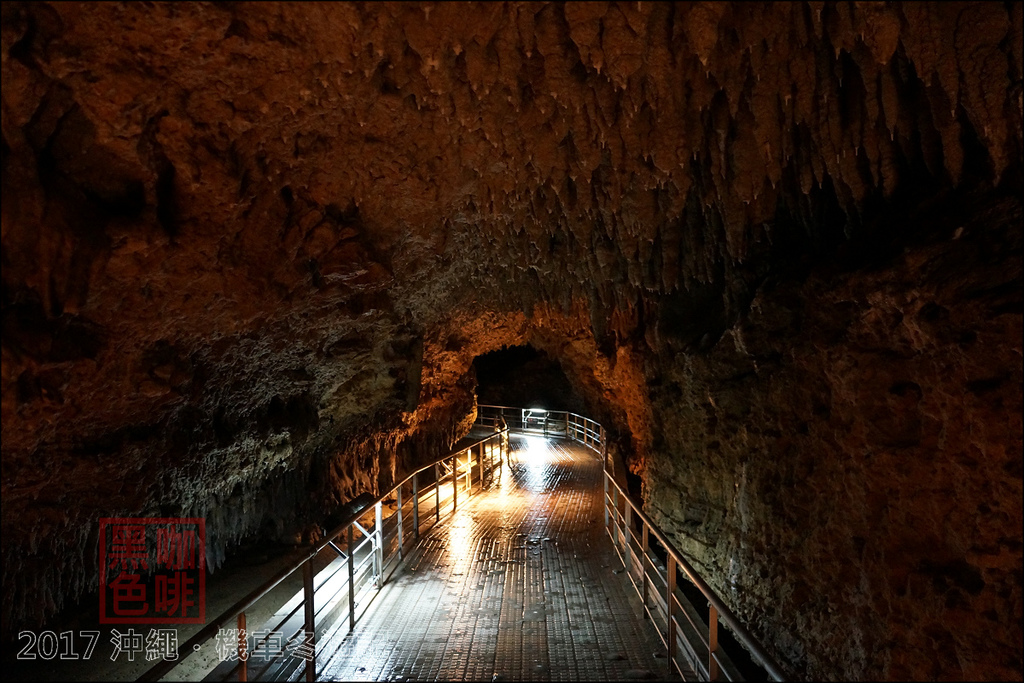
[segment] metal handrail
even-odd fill
[[[729,627],[739,642],[750,651],[774,680],[780,681],[786,679],[780,667],[705,581],[701,577],[674,545],[646,514],[632,501],[619,484],[610,477],[610,473],[606,471],[606,478],[615,489],[616,500],[620,494],[631,512],[641,520],[644,535],[653,535],[665,550],[669,558],[669,573],[674,571],[674,565],[681,569],[710,603],[709,629],[715,630],[711,625],[716,617],[722,619]],[[709,655],[715,657],[715,636],[709,634],[709,640],[702,643],[709,648]],[[714,668],[709,661],[708,674],[710,679],[715,681]],[[621,533],[625,544],[629,543],[629,534]],[[618,515],[617,499],[612,505]],[[645,559],[649,560],[646,547],[644,549]],[[674,583],[673,577],[669,576],[669,582]],[[621,530],[616,521],[616,531]],[[673,600],[678,600],[673,591]],[[627,546],[626,550],[631,552],[631,547]],[[627,518],[625,526],[630,526]]]
[[[351,529],[357,525],[366,537],[358,547],[379,536],[367,557],[377,559],[377,591],[384,585],[383,536],[381,506],[384,500],[397,492],[397,498],[401,501],[401,488],[412,481],[413,499],[414,535],[419,536],[419,503],[422,496],[430,490],[420,491],[417,484],[419,475],[430,469],[434,470],[433,488],[436,492],[436,519],[440,519],[440,487],[443,480],[451,479],[452,485],[453,514],[457,506],[457,489],[463,474],[459,472],[458,458],[464,453],[480,450],[480,482],[482,486],[484,444],[496,439],[499,445],[499,462],[504,461],[507,426],[489,435],[433,461],[410,474],[386,492],[374,498],[367,494],[362,494],[351,503],[356,509],[329,533],[310,546],[296,559],[219,615],[178,647],[174,659],[163,659],[142,674],[137,681],[155,681],[165,676],[202,645],[212,639],[224,627],[234,621],[244,630],[245,611],[288,578],[301,569],[304,575],[305,632],[306,644],[314,648],[316,627],[312,601],[313,591],[313,561],[325,548],[332,546],[339,552],[335,543],[344,534],[348,535],[346,560],[349,565],[350,627],[355,624],[355,615],[352,609],[355,588],[353,584],[355,549],[352,542]],[[372,531],[368,531],[357,522],[372,509],[376,511],[376,523]],[[315,680],[315,656],[306,660],[306,680]],[[401,514],[401,502],[395,513],[399,515],[399,555],[404,556]],[[438,466],[446,460],[453,460],[452,469],[442,477],[438,475]],[[472,487],[472,456],[466,474]],[[246,673],[243,659],[239,673],[240,680],[245,680]],[[244,653],[245,643],[239,641],[239,653]],[[367,558],[365,558],[360,563],[360,571]]]
[[[589,418],[570,411],[538,409],[495,405],[478,405],[478,422],[487,426],[494,416],[486,413],[498,411],[497,417],[512,428],[531,433],[543,433],[547,435],[563,435],[583,444],[599,452],[604,439],[604,429],[601,424]],[[527,423],[528,413],[539,412],[543,416],[544,428],[529,427]],[[564,429],[552,430],[548,426],[552,421],[564,425]],[[506,418],[510,418],[512,422],[506,423]],[[581,434],[584,438],[578,438]]]
[[[668,555],[668,566],[664,576],[656,574],[666,586],[665,605],[666,633],[660,634],[669,650],[669,657],[681,675],[682,669],[675,657],[677,634],[676,605],[690,624],[701,643],[708,651],[706,666],[699,661],[701,672],[710,680],[717,680],[720,673],[736,673],[726,654],[718,649],[717,620],[725,622],[737,639],[758,661],[773,680],[782,681],[785,677],[778,664],[689,563],[678,549],[630,497],[614,477],[608,466],[608,455],[605,431],[602,425],[591,419],[568,411],[547,411],[548,414],[566,414],[568,438],[583,444],[600,453],[604,462],[605,526],[617,550],[621,542],[623,552],[620,556],[630,579],[643,601],[646,615],[652,616],[647,570],[648,564],[657,571],[650,550],[649,538],[652,534]],[[676,588],[676,571],[678,567],[708,601],[707,639],[683,608],[692,605]],[[634,533],[632,518],[634,512],[641,523],[641,586],[637,586],[632,573],[633,548],[631,539]],[[502,417],[506,411],[524,411],[528,409],[505,406],[480,405],[479,410],[498,410]],[[625,501],[625,514],[619,514],[619,496]],[[615,524],[614,534],[611,526],[613,517]],[[693,646],[683,637],[688,648]],[[578,422],[571,422],[570,417],[576,418]]]
[[[674,666],[683,674],[675,655],[680,623],[675,616],[681,612],[708,653],[707,666],[698,661],[692,645],[684,636],[683,641],[708,680],[717,680],[719,673],[732,673],[731,661],[718,649],[717,626],[719,617],[728,625],[740,643],[750,651],[774,680],[785,680],[778,665],[651,520],[614,479],[608,466],[606,433],[601,423],[569,411],[545,411],[545,415],[565,415],[565,436],[598,452],[604,460],[605,526],[622,560],[630,579],[643,601],[646,614],[653,618],[648,587],[648,565],[666,588],[664,603],[666,634],[661,634]],[[158,680],[234,620],[245,629],[245,611],[301,568],[303,572],[304,596],[274,630],[278,631],[295,616],[301,604],[305,606],[305,645],[314,649],[317,630],[313,601],[313,560],[329,546],[348,563],[349,601],[349,629],[355,627],[355,555],[369,542],[372,549],[359,562],[358,574],[362,575],[365,566],[372,562],[370,570],[377,592],[385,582],[385,565],[396,559],[393,552],[386,561],[383,557],[384,534],[381,504],[394,493],[397,500],[397,555],[400,562],[404,555],[402,487],[412,481],[414,534],[419,538],[419,500],[432,489],[418,490],[418,476],[431,468],[434,472],[435,520],[440,521],[440,489],[443,482],[452,482],[452,511],[456,510],[459,482],[467,477],[471,489],[474,464],[478,464],[481,485],[484,479],[483,461],[486,443],[498,439],[499,459],[503,461],[509,432],[517,430],[506,422],[505,410],[516,411],[526,432],[526,409],[503,406],[480,405],[477,419],[480,423],[492,418],[482,412],[496,408],[495,432],[420,468],[376,498],[364,493],[351,504],[356,508],[331,532],[310,546],[303,554],[206,625],[177,649],[177,659],[160,661],[137,680]],[[676,589],[677,567],[708,600],[707,639],[687,612],[694,608]],[[634,527],[632,517],[635,512],[641,523],[642,538],[640,571],[642,587],[637,585],[632,573]],[[662,577],[650,552],[649,538],[652,534],[668,555],[668,570]],[[370,532],[357,521],[374,509],[376,522]],[[316,680],[315,655],[306,659],[306,680]],[[352,533],[357,526],[365,538],[354,548]],[[342,553],[335,542],[347,533],[347,553]],[[246,668],[244,659],[236,667],[240,680],[246,680]],[[239,654],[245,653],[246,641],[239,640]],[[619,496],[625,502],[623,514],[619,512]],[[470,454],[465,464],[458,460],[463,453]],[[474,461],[472,453],[479,448],[479,460]],[[320,583],[324,586],[340,569]],[[330,617],[339,605],[327,610]],[[361,596],[366,587],[364,582],[359,590]],[[325,604],[331,605],[337,593]],[[296,632],[296,642],[302,637]]]

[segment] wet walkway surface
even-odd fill
[[[427,532],[351,632],[325,648],[317,667],[320,680],[444,680],[448,681],[631,680],[679,680],[671,671],[661,642],[652,625],[642,618],[639,600],[622,571],[603,526],[601,464],[591,451],[579,445],[535,437],[512,437],[512,454],[488,487],[463,501],[454,516]]]

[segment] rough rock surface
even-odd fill
[[[961,227],[957,239],[907,252],[879,271],[814,274],[801,284],[782,283],[760,289],[743,321],[730,328],[709,352],[664,364],[651,392],[654,415],[666,415],[655,430],[670,448],[655,450],[646,492],[648,510],[721,594],[732,598],[759,632],[772,634],[782,660],[819,678],[838,672],[889,679],[974,680],[1019,677],[1021,601],[1021,346],[997,343],[1020,335],[1021,296],[1019,260],[1010,266],[1000,252],[1021,254],[1020,207],[992,207]]]
[[[373,491],[464,433],[474,410],[472,359],[502,346],[528,343],[557,359],[592,414],[614,430],[616,449],[642,481],[644,501],[794,677],[1000,678],[1021,673],[1021,3],[644,3],[74,3],[2,4],[2,349],[4,633],[41,622],[94,586],[97,517],[153,514],[207,516],[214,565],[245,537],[306,535],[358,492]]]

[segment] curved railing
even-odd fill
[[[490,405],[479,405],[477,423],[489,426],[503,425],[518,432],[568,438],[579,442],[600,453],[604,439],[604,428],[596,421],[569,411],[553,411],[537,408],[524,408]]]
[[[718,636],[718,622],[724,622],[740,645],[747,650],[755,664],[763,668],[769,680],[785,680],[780,667],[665,535],[631,498],[614,477],[609,461],[604,427],[595,421],[571,412],[482,405],[478,409],[478,423],[492,426],[502,421],[513,431],[569,438],[590,448],[600,455],[604,464],[604,510],[605,526],[628,577],[643,602],[645,613],[655,624],[673,665],[681,675],[688,667],[704,680],[743,680],[742,673],[723,648]],[[707,602],[706,620],[681,588],[680,576],[688,580]]]
[[[138,681],[156,681],[170,673],[184,660],[229,628],[237,634],[229,652],[218,651],[223,661],[207,678],[238,678],[295,679],[302,665],[308,682],[316,679],[317,646],[342,629],[351,629],[421,534],[456,509],[458,496],[471,493],[474,483],[483,485],[507,455],[508,427],[497,426],[496,431],[421,468],[375,499],[367,493],[353,501],[354,510],[343,522],[308,548],[301,556],[208,623],[202,629],[178,647],[175,659],[164,659],[144,673]],[[260,628],[251,633],[246,630],[246,612],[301,570],[303,587]]]

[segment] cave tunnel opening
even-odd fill
[[[477,381],[477,399],[479,404],[532,408],[543,408],[549,410],[565,410],[586,415],[583,399],[567,377],[558,360],[551,357],[545,352],[529,345],[507,347],[478,356],[473,363]]]
[[[587,405],[564,371],[560,362],[543,350],[528,344],[506,347],[477,356],[473,363],[477,381],[477,401],[479,405],[491,405],[559,411],[566,410],[588,417],[593,417],[592,408]],[[766,674],[728,628],[722,628],[717,632],[720,642],[745,680],[766,680]],[[547,439],[537,435],[523,435],[519,455],[536,467],[544,460],[543,454],[548,451]],[[636,500],[642,500],[643,478],[620,462],[618,469],[631,496]],[[707,603],[700,590],[688,580],[678,580],[677,587],[693,605]],[[669,553],[656,540],[652,540],[651,551],[667,566]],[[633,534],[642,534],[642,526],[634,519]],[[529,410],[524,415],[524,426],[530,428]]]
[[[493,405],[520,408],[537,408],[549,411],[566,411],[597,420],[596,406],[589,404],[565,372],[560,360],[531,344],[504,347],[478,356],[473,363],[477,381],[477,401],[479,405]],[[625,465],[622,453],[613,449],[612,459],[617,462],[616,468],[630,493],[638,500],[642,499],[642,477]],[[605,424],[605,428],[611,430],[611,438],[616,439],[613,425]],[[543,416],[536,413],[533,417],[543,420]],[[532,416],[525,416],[525,421],[529,423]],[[621,448],[626,442],[618,440]]]

